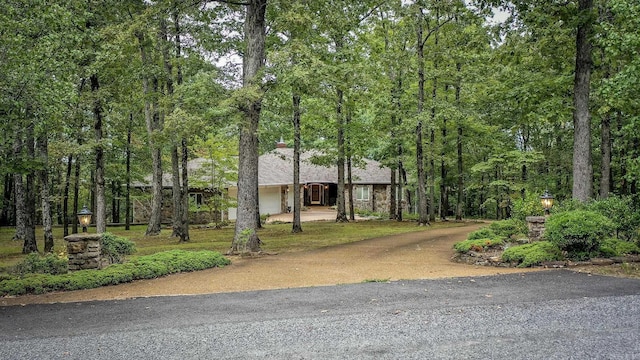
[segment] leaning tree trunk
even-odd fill
[[[240,125],[239,152],[237,210],[237,215],[234,238],[232,244],[231,253],[260,251],[261,242],[257,234],[259,222],[257,181],[258,175],[258,130],[262,101],[262,96],[249,100],[241,106],[244,113],[244,117]],[[265,38],[266,28],[265,17],[267,0],[249,0],[246,9],[246,17],[244,25],[246,48],[243,59],[243,87],[260,91],[261,82],[260,73],[265,61]]]
[[[589,102],[591,63],[592,65],[591,52],[592,48],[590,40],[592,20],[589,14],[593,7],[593,0],[579,0],[579,15],[583,19],[579,25],[576,38],[576,59],[574,85],[574,111],[573,115],[574,125],[573,177],[573,198],[584,203],[592,197],[592,184],[591,141]]]
[[[301,207],[300,184],[300,158],[301,136],[301,131],[300,122],[301,118],[300,105],[300,96],[294,92],[292,97],[293,105],[294,144],[294,150],[293,159],[294,163],[293,182],[293,218],[292,233],[297,233],[302,232],[301,219]]]

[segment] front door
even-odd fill
[[[312,184],[311,187],[311,205],[320,205],[322,204],[323,186],[320,184]]]

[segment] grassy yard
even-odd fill
[[[366,221],[351,223],[336,223],[327,221],[303,223],[303,232],[298,234],[291,234],[291,224],[269,224],[259,231],[259,237],[264,243],[262,247],[264,251],[278,253],[310,250],[328,246],[352,242],[388,235],[425,230],[414,222],[376,221]],[[108,231],[128,238],[136,243],[137,249],[136,255],[148,255],[163,251],[176,249],[189,250],[212,250],[224,253],[230,248],[234,231],[233,227],[218,229],[212,229],[190,228],[191,241],[186,243],[178,243],[176,239],[170,237],[171,229],[164,229],[159,236],[151,237],[144,237],[146,226],[131,226],[131,230],[127,231],[122,227],[108,227]],[[11,240],[14,233],[14,228],[2,227],[0,231],[0,272],[4,272],[24,258],[21,252],[23,242]],[[62,228],[54,228],[55,245],[53,250],[57,253],[65,253],[65,246],[62,234]],[[431,228],[453,227],[463,225],[453,222],[432,224]],[[38,227],[36,234],[38,241],[38,247],[41,251],[44,247],[42,236],[42,230]],[[96,231],[90,228],[89,232]]]

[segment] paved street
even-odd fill
[[[565,271],[546,271],[533,273],[437,280],[405,281],[206,295],[144,298],[128,300],[0,307],[0,359],[244,359],[255,358],[278,359],[640,359],[640,281],[587,275]]]

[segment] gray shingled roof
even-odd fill
[[[293,183],[293,149],[289,148],[278,148],[259,157],[259,185],[263,186],[272,185],[285,185]],[[311,163],[311,158],[320,154],[316,152],[309,151],[301,154],[300,173],[300,183],[337,183],[337,166],[326,166],[316,165]],[[363,159],[364,168],[352,167],[353,184],[390,184],[391,171],[376,161],[368,159]]]
[[[293,148],[278,148],[259,157],[259,186],[287,185],[293,183]],[[309,151],[301,154],[300,183],[337,183],[337,166],[324,166],[312,164],[311,158],[321,154],[317,152]],[[379,162],[368,159],[363,159],[364,168],[352,166],[353,184],[390,184],[391,173],[389,168],[381,166]],[[209,163],[207,159],[198,158],[188,161],[189,176],[193,176],[195,170]],[[163,187],[172,187],[171,173],[164,171],[163,176]],[[142,182],[131,184],[136,187],[151,186],[151,175],[147,175]],[[203,177],[201,180],[210,180]]]

